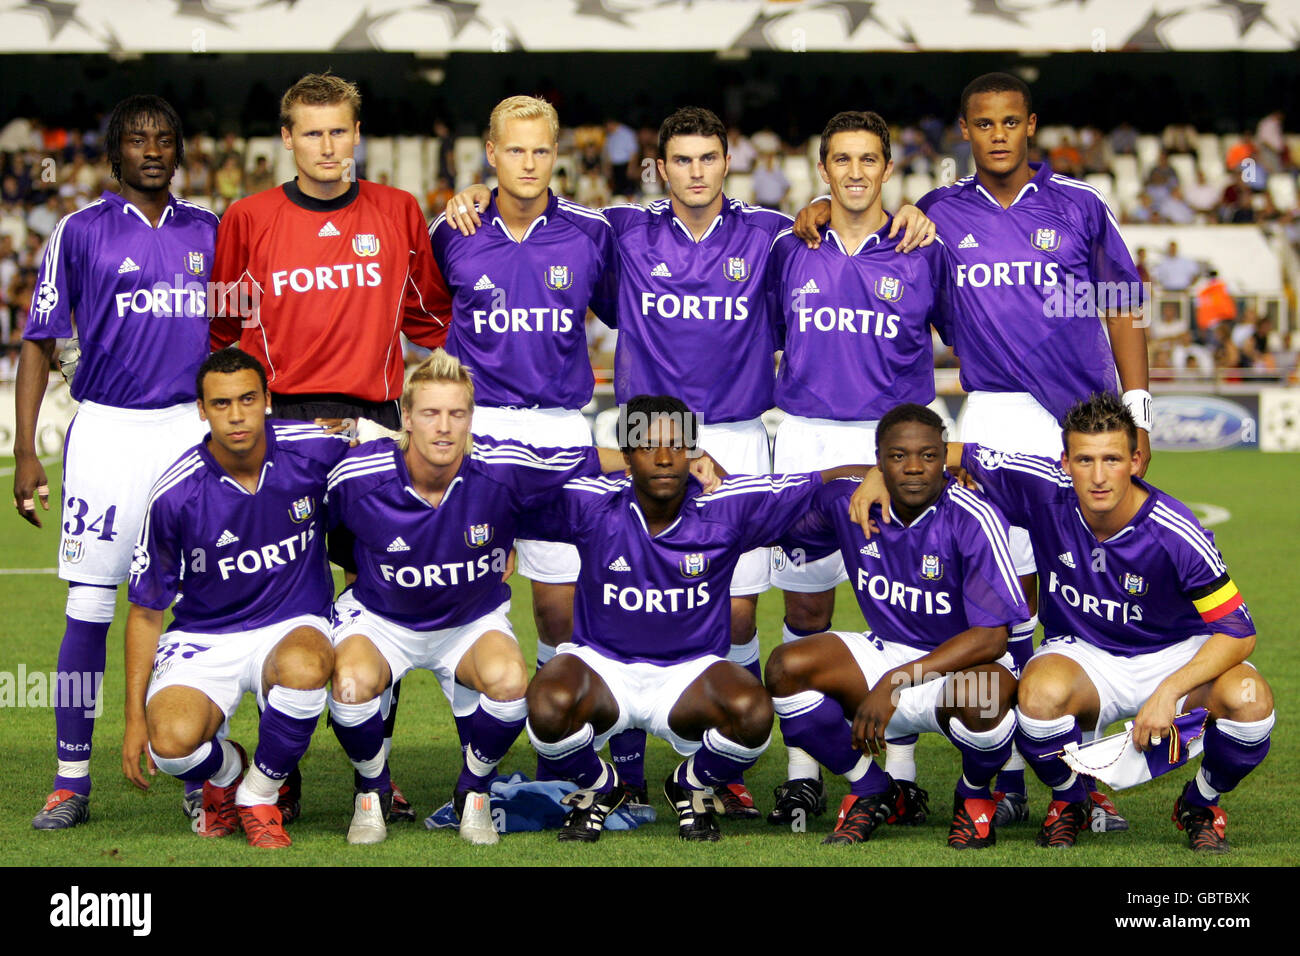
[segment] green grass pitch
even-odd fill
[[[1296,612],[1295,570],[1300,566],[1300,509],[1295,502],[1300,456],[1245,452],[1158,454],[1150,476],[1155,483],[1190,503],[1227,509],[1231,517],[1212,528],[1261,633],[1253,660],[1274,688],[1279,716],[1269,759],[1225,802],[1234,852],[1218,859],[1194,858],[1168,816],[1187,769],[1117,796],[1117,804],[1133,825],[1127,833],[1085,834],[1070,852],[1048,852],[1033,847],[1034,830],[1048,802],[1044,787],[1031,780],[1031,823],[1003,829],[993,850],[957,854],[944,845],[958,765],[956,750],[931,734],[918,747],[919,782],[931,792],[932,819],[916,829],[889,827],[868,844],[854,847],[821,847],[846,786],[841,779],[829,783],[831,807],[802,834],[764,824],[724,823],[720,845],[684,845],[676,838],[675,821],[656,788],[678,759],[666,744],[652,740],[647,771],[660,821],[631,833],[608,833],[596,846],[557,844],[554,833],[508,834],[496,847],[470,847],[450,831],[426,831],[421,823],[394,825],[382,846],[350,847],[343,840],[351,810],[351,769],[323,719],[304,762],[304,816],[289,829],[295,845],[285,852],[254,851],[239,836],[213,842],[194,837],[179,811],[181,784],[160,775],[148,793],[136,792],[121,775],[123,593],[110,637],[104,713],[98,724],[92,768],[95,783],[90,824],[65,833],[34,832],[29,824],[50,786],[53,767],[53,713],[49,708],[0,707],[0,865],[204,865],[542,865],[659,866],[1029,865],[1222,867],[1294,864],[1297,857],[1297,770],[1300,747],[1295,702],[1300,691],[1300,616]],[[447,799],[458,768],[459,750],[449,710],[431,675],[417,672],[404,685],[392,765],[395,778],[423,817]],[[63,626],[64,586],[53,574],[0,574],[0,673],[53,671]],[[58,519],[52,511],[41,531],[32,530],[8,507],[0,521],[0,570],[48,568],[55,562]],[[785,751],[777,729],[769,751],[747,778],[763,812],[770,809],[772,789],[784,776]],[[534,659],[535,637],[526,583],[515,577],[513,620],[527,659]],[[766,659],[780,634],[780,594],[770,591],[759,600],[760,631]],[[246,698],[231,733],[251,749],[256,739],[256,708]],[[836,627],[861,628],[862,619],[845,584],[837,602]],[[536,759],[522,736],[501,767],[533,773]],[[0,460],[0,480],[9,488],[12,460]],[[57,499],[57,465],[50,468]]]

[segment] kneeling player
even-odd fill
[[[896,516],[864,548],[861,530],[849,519],[847,504],[858,484],[836,481],[817,491],[811,513],[785,540],[816,558],[837,550],[842,554],[869,629],[867,633],[823,633],[777,647],[767,665],[767,683],[787,746],[797,746],[851,782],[834,832],[823,842],[846,844],[867,841],[878,825],[893,821],[905,805],[899,785],[869,757],[882,751],[885,739],[931,730],[948,736],[963,756],[948,843],[958,849],[993,846],[995,805],[988,785],[1010,753],[1015,722],[1013,706],[1016,683],[1006,649],[1009,628],[1029,615],[1010,557],[1005,520],[984,499],[944,476],[943,421],[921,405],[903,404],[884,414],[876,432],[878,457]]]
[[[502,580],[521,514],[572,478],[600,475],[602,456],[611,468],[622,463],[618,453],[587,448],[537,450],[517,443],[471,438],[474,387],[466,366],[440,349],[413,372],[402,395],[403,436],[400,443],[387,438],[355,448],[329,477],[330,514],[356,534],[357,581],[336,600],[335,669],[330,709],[334,730],[360,778],[348,842],[372,844],[386,839],[385,811],[392,794],[385,752],[381,694],[414,667],[434,671],[452,707],[464,747],[464,761],[453,792],[462,837],[473,844],[497,843],[487,796],[491,776],[525,724],[527,671],[508,619],[510,589]]]
[[[528,690],[529,734],[543,768],[556,777],[573,780],[581,789],[565,800],[572,807],[559,839],[596,841],[606,818],[625,796],[614,767],[596,753],[612,735],[636,727],[665,738],[686,760],[665,780],[665,794],[679,816],[679,835],[686,840],[718,841],[721,802],[706,789],[723,787],[751,767],[768,745],[774,711],[761,683],[741,665],[725,660],[730,646],[728,593],[735,565],[744,552],[770,544],[804,513],[822,478],[852,473],[852,468],[811,475],[738,477],[725,480],[717,492],[703,497],[701,485],[689,476],[688,456],[694,445],[694,416],[676,398],[639,396],[626,404],[619,430],[630,479],[584,479],[568,483],[554,505],[528,516],[539,538],[572,541],[579,549],[582,564],[576,593],[574,638],[536,676]]]
[[[212,430],[208,438],[181,457],[155,484],[132,562],[126,643],[127,707],[122,770],[135,785],[147,788],[139,761],[147,745],[150,764],[187,782],[203,781],[203,803],[193,826],[202,837],[225,837],[242,826],[251,845],[269,848],[290,846],[277,801],[280,786],[304,754],[325,702],[333,658],[327,616],[333,589],[317,515],[327,475],[347,450],[347,440],[312,425],[266,421],[270,405],[264,370],[255,358],[236,349],[213,354],[198,370],[199,413]],[[261,710],[258,745],[250,767],[242,747],[226,738],[229,720],[246,690],[256,693]],[[176,597],[183,578],[185,598],[174,606],[174,622],[163,635],[163,613]]]
[[[1255,627],[1211,537],[1183,504],[1137,477],[1142,461],[1134,418],[1118,397],[1107,392],[1074,405],[1064,418],[1062,461],[992,451],[977,445],[948,444],[948,464],[965,468],[1011,521],[1026,528],[1040,563],[1042,614],[1046,637],[1023,672],[1019,689],[1017,746],[1040,779],[1053,789],[1053,800],[1037,840],[1039,846],[1070,847],[1088,823],[1089,800],[1085,783],[1059,758],[1060,751],[1088,731],[1134,716],[1133,739],[1139,751],[1160,743],[1176,715],[1202,706],[1210,714],[1201,768],[1174,803],[1174,819],[1195,851],[1227,851],[1226,819],[1217,802],[1266,757],[1274,720],[1272,689],[1246,660],[1255,646]]]

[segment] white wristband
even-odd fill
[[[1123,403],[1129,410],[1138,428],[1146,430],[1150,432],[1152,424],[1152,395],[1144,389],[1132,389],[1123,393],[1122,399]]]

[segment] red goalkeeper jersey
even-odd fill
[[[306,196],[294,181],[238,201],[227,210],[219,225],[212,279],[216,283],[210,341],[215,350],[235,342],[265,364],[271,392],[281,395],[339,393],[375,403],[400,397],[404,365],[399,333],[403,332],[415,343],[432,349],[445,341],[451,300],[431,252],[422,215],[414,197],[404,191],[360,180],[334,201]]]

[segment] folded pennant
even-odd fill
[[[1107,736],[1086,744],[1067,744],[1060,756],[1075,772],[1092,776],[1116,789],[1123,789],[1147,782],[1180,766],[1201,753],[1209,714],[1205,708],[1196,708],[1186,714],[1178,715],[1165,735],[1161,745],[1155,745],[1145,752],[1138,751],[1132,741],[1132,721],[1128,722],[1124,732]]]

